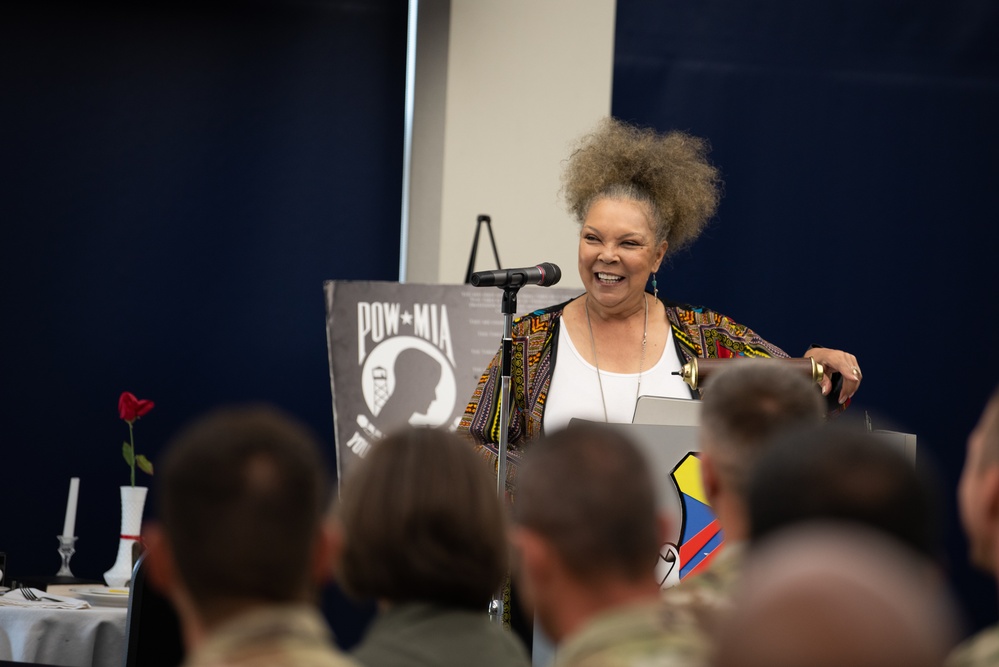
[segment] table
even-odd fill
[[[8,606],[0,606],[0,659],[22,662],[36,662],[67,667],[122,667],[124,654],[127,609],[123,607],[94,607],[87,609],[42,609]]]

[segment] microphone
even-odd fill
[[[475,272],[471,276],[470,283],[477,287],[486,287],[490,286],[501,287],[511,286],[518,287],[529,284],[547,287],[556,284],[561,279],[561,272],[558,266],[549,262],[545,262],[533,267],[495,270]]]

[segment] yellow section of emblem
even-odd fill
[[[707,505],[708,501],[702,485],[701,470],[701,464],[699,459],[696,455],[688,454],[674,473],[674,476],[681,492]]]

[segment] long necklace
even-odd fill
[[[590,316],[588,308],[588,295],[584,302],[584,308],[586,316],[591,346],[603,408],[605,422],[609,421],[605,397],[598,360]],[[636,389],[636,404],[639,397],[646,350],[648,327],[648,313],[649,309],[647,297],[643,294],[643,300],[645,307],[644,329],[643,333],[638,381]]]

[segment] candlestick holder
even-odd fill
[[[62,560],[61,566],[56,576],[74,577],[69,565],[71,558],[75,552],[75,543],[78,537],[61,535],[56,537],[59,541],[59,547],[58,551]]]

